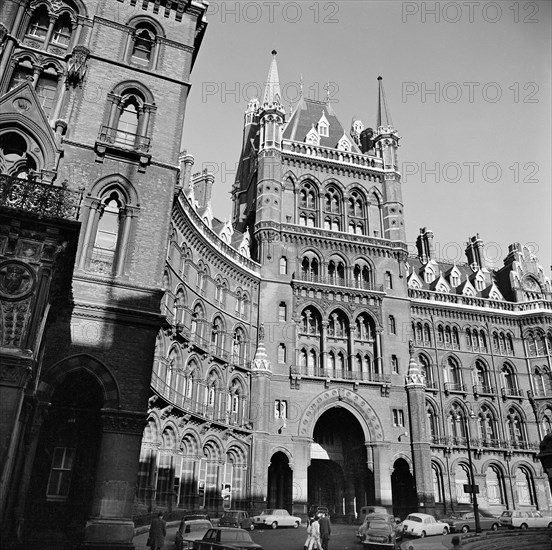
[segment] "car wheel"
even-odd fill
[[[297,521],[295,522],[293,527],[296,529],[299,527],[300,523]]]
[[[520,527],[522,530],[526,530],[528,527],[528,525],[524,523],[520,525]]]
[[[551,529],[549,528],[552,528],[552,522],[550,522],[547,527],[547,528]]]
[[[255,529],[255,525],[252,523],[251,522],[249,529],[252,531]]]
[[[443,535],[448,535],[449,529],[448,531],[448,527],[444,527],[443,530]]]
[[[497,531],[499,529],[499,525],[497,523],[493,523],[491,529],[493,531]],[[550,524],[551,526],[552,524],[552,523]]]
[[[469,526],[465,525],[464,525],[461,530],[463,532],[461,533],[465,533],[469,532]]]
[[[426,536],[426,532],[424,531],[422,531],[420,535],[421,538],[424,538]]]
[[[278,526],[277,522],[274,521],[271,525],[272,530],[273,529],[276,529]]]

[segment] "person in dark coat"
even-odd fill
[[[329,517],[324,513],[320,519],[319,518],[320,536],[323,550],[328,550],[330,536],[331,534],[331,523]]]
[[[163,517],[163,512],[159,512],[158,517],[154,518],[151,523],[150,528],[148,541],[148,545],[154,550],[162,550],[164,545],[164,541],[166,534],[166,523]]]

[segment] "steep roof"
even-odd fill
[[[321,101],[314,100],[303,97],[298,103],[288,122],[284,131],[283,138],[295,141],[304,142],[307,134],[312,128],[314,123],[316,127],[323,114],[324,114],[329,123],[329,129],[328,136],[320,136],[320,145],[324,147],[336,148],[339,141],[346,132],[332,109],[331,104]],[[358,151],[352,139],[350,139],[354,150]]]

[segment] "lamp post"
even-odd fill
[[[464,427],[466,435],[468,459],[470,474],[470,494],[471,492],[473,506],[475,523],[475,533],[481,533],[481,529],[479,513],[479,509],[476,490],[474,472],[471,449],[471,445],[470,441],[471,437],[470,429],[468,421],[466,417],[458,414],[464,423]],[[474,418],[475,416],[473,412],[470,412],[470,418]]]

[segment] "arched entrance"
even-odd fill
[[[89,516],[94,494],[94,485],[98,455],[102,435],[101,412],[104,402],[102,389],[93,375],[84,369],[74,371],[67,375],[54,391],[48,413],[39,436],[37,451],[32,469],[30,488],[26,503],[24,536],[28,545],[33,541],[37,541],[37,547],[44,545],[44,538],[54,538],[59,548],[82,538],[85,523]]]
[[[392,489],[393,511],[394,515],[404,519],[408,513],[417,511],[417,497],[415,481],[414,477],[410,471],[409,465],[405,459],[400,458],[395,461],[393,472],[391,476]]]
[[[272,456],[270,465],[268,471],[268,485],[267,506],[270,508],[278,508],[287,509],[291,514],[292,510],[292,471],[289,465],[288,457],[282,452],[277,452]]]
[[[364,433],[358,421],[352,413],[340,406],[335,406],[321,415],[315,426],[313,436],[314,441],[311,448],[311,464],[308,470],[308,504],[327,506],[333,516],[347,515],[353,517],[363,505],[375,503],[375,495],[373,474],[367,467],[367,458]]]

